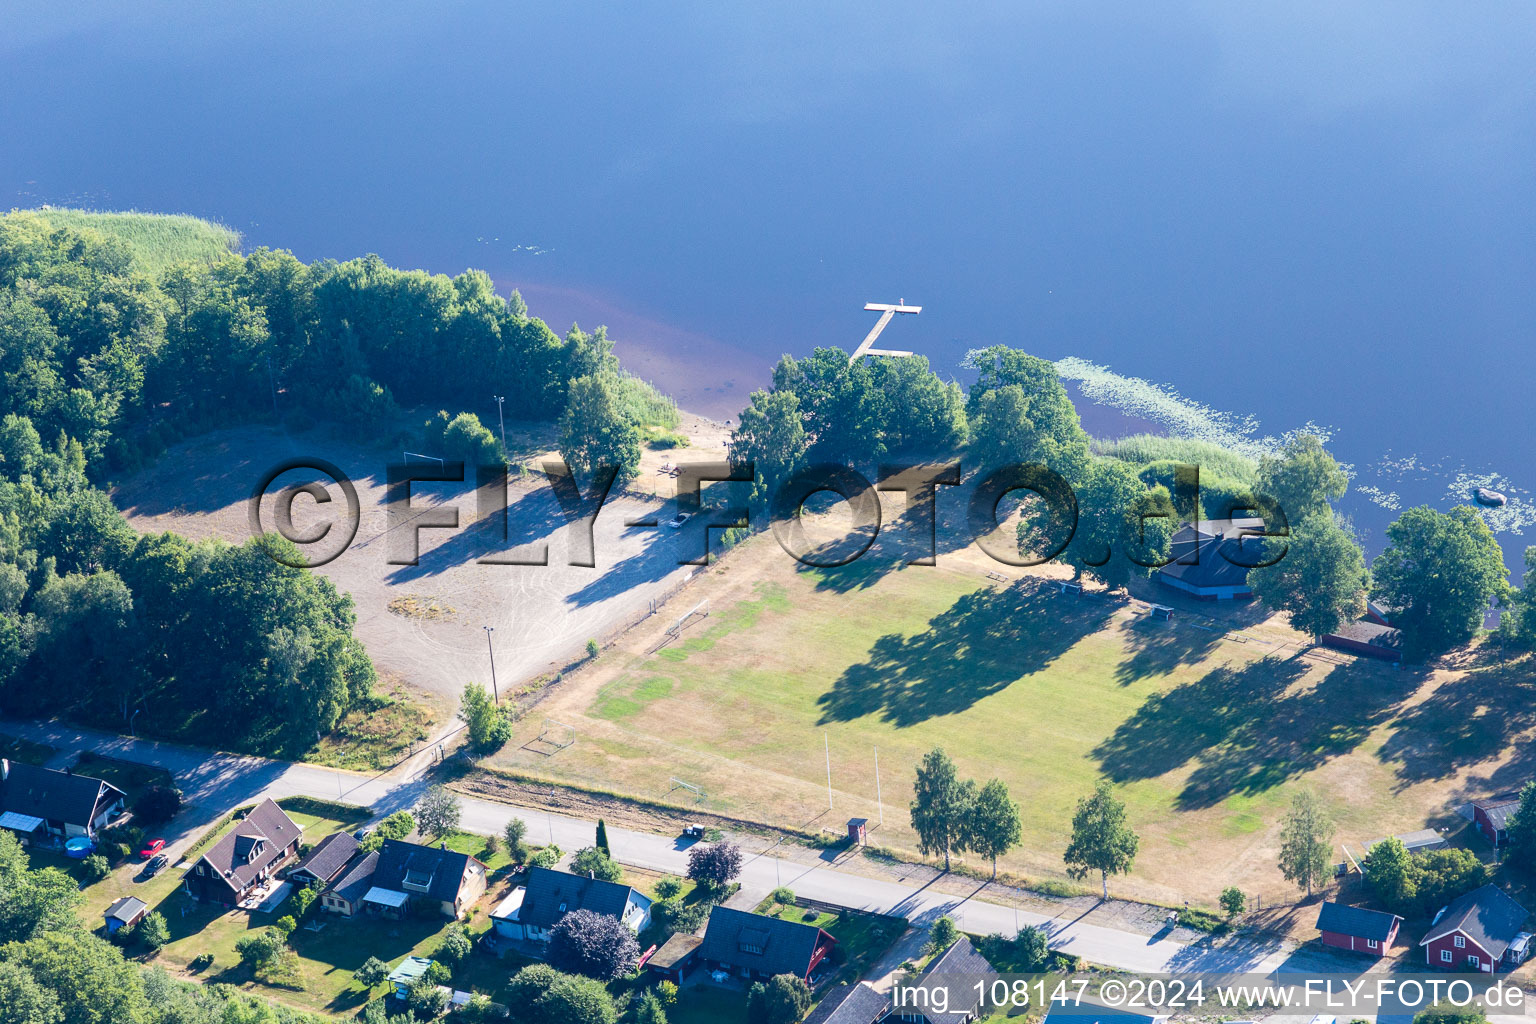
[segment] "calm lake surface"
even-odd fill
[[[1003,341],[1054,359],[1074,355],[1256,422],[1255,437],[1319,423],[1358,475],[1347,507],[1374,552],[1396,504],[1448,506],[1485,481],[1517,499],[1492,519],[1513,567],[1536,536],[1536,203],[1536,7],[1522,1],[1465,7],[1412,3],[1234,5],[1229,3],[981,5],[958,14],[946,5],[856,4],[816,11],[696,4],[272,4],[249,14],[153,0],[127,12],[102,5],[7,4],[0,44],[0,204],[142,209],[207,215],[304,259],[378,252],[392,263],[448,272],[484,267],[554,326],[608,324],[627,363],[701,411],[732,418],[781,352],[857,343],[872,322],[862,303],[904,298],[925,312],[896,321],[883,340],[955,372],[967,348]]]

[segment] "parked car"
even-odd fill
[[[690,823],[683,828],[682,833],[682,838],[698,840],[703,840],[707,834],[704,826],[698,824]]]
[[[168,858],[162,854],[157,854],[148,861],[145,871],[147,877],[153,877],[168,864]]]
[[[680,512],[672,519],[665,524],[670,528],[675,529],[679,529],[690,519],[692,514],[687,512]]]
[[[139,854],[141,859],[148,860],[158,854],[165,847],[165,840],[157,838],[149,841]]]
[[[356,830],[353,834],[353,838],[360,842],[368,838],[374,832],[374,828],[370,827],[363,827]]]

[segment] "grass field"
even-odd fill
[[[240,234],[221,224],[191,216],[136,212],[102,212],[68,209],[47,208],[36,212],[57,228],[93,230],[123,240],[132,249],[137,267],[152,276],[158,277],[173,264],[180,262],[209,263],[221,256],[238,250]]]
[[[493,763],[516,772],[686,803],[674,777],[702,787],[711,810],[802,829],[840,831],[850,815],[879,820],[874,765],[878,746],[885,828],[872,831],[871,843],[906,851],[916,846],[904,816],[911,794],[911,767],[926,749],[943,745],[969,776],[1002,778],[1024,807],[1024,840],[1002,866],[1030,878],[1056,880],[1075,802],[1104,777],[1117,784],[1143,842],[1135,873],[1119,885],[1121,893],[1165,901],[1213,902],[1222,885],[1239,884],[1272,900],[1293,893],[1275,868],[1280,816],[1298,787],[1315,788],[1338,819],[1338,839],[1364,840],[1388,832],[1451,822],[1455,804],[1521,779],[1531,764],[1518,741],[1536,726],[1528,708],[1536,686],[1528,669],[1490,665],[1434,674],[1355,661],[1300,656],[1305,640],[1257,608],[1185,604],[1147,583],[1147,596],[1180,606],[1173,623],[1151,623],[1124,600],[1063,597],[1033,578],[997,584],[984,576],[995,564],[941,556],[939,567],[800,570],[766,537],[757,537],[673,601],[680,609],[708,597],[711,613],[676,642],[654,649],[671,614],[636,632],[558,689],[539,711],[577,727],[577,743],[552,755],[526,743],[542,719],[531,719]],[[833,809],[828,811],[824,742],[832,760]]]

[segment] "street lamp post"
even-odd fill
[[[130,718],[130,737],[136,738],[136,734],[134,730],[134,724],[137,716],[143,709],[139,708],[135,710]]]
[[[492,396],[498,405],[498,411],[500,426],[501,436],[504,452],[508,450],[505,431],[504,412],[503,408],[504,400],[504,396]]]
[[[499,706],[499,693],[497,686],[494,662],[494,651],[491,634],[494,632],[494,626],[486,625],[483,627],[486,631],[493,687],[493,700]]]

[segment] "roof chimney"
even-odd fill
[[[9,759],[0,758],[0,781],[8,780],[9,772]]]

